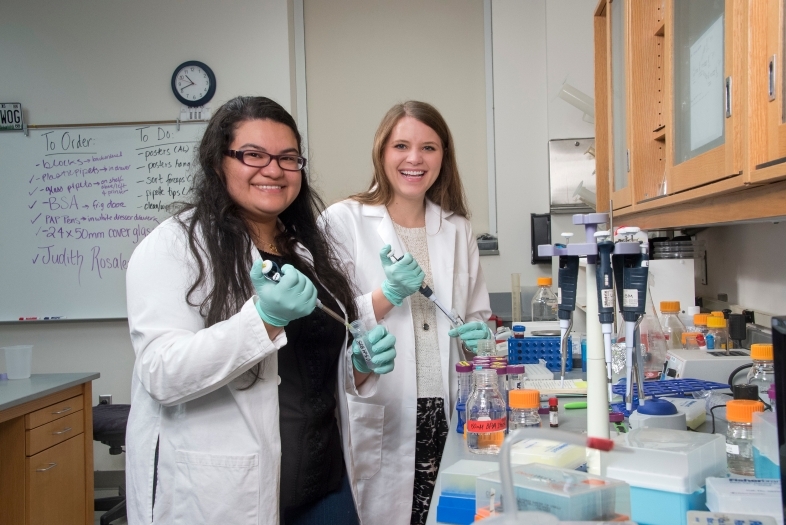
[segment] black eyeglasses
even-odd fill
[[[252,150],[227,150],[223,154],[235,158],[247,166],[260,168],[268,166],[274,158],[282,170],[291,171],[298,171],[305,167],[307,160],[303,157],[291,154],[275,155],[263,152]]]

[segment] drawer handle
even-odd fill
[[[61,431],[57,431],[52,433],[54,435],[61,435],[71,431],[72,429],[72,427],[67,427]]]
[[[56,466],[57,466],[57,463],[51,462],[48,467],[44,468],[40,468],[36,469],[36,472],[44,472],[50,470]]]
[[[51,413],[54,415],[61,414],[71,410],[73,408],[69,406],[67,407],[65,407],[61,410],[54,412]]]

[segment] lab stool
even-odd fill
[[[122,453],[125,442],[126,429],[131,405],[115,404],[100,404],[92,408],[93,420],[93,439],[109,446],[109,455],[117,455]],[[109,525],[112,521],[126,517],[126,500],[124,487],[119,487],[119,496],[96,498],[94,504],[94,511],[106,511],[100,518],[101,525]]]

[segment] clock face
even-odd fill
[[[172,89],[177,99],[184,104],[188,106],[197,106],[205,104],[211,99],[215,92],[216,86],[215,76],[210,68],[201,62],[191,61],[180,65],[175,71],[172,78]]]

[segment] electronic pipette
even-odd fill
[[[612,256],[614,249],[614,244],[611,238],[610,231],[599,231],[594,234],[597,244],[598,256],[596,270],[596,274],[598,305],[598,315],[603,336],[606,366],[607,370],[608,395],[610,400],[612,395],[612,360],[611,337],[614,320],[614,301],[612,261]]]
[[[648,253],[648,243],[640,242],[640,254],[620,255],[613,255],[613,271],[617,287],[617,298],[620,304],[625,325],[626,359],[627,370],[626,377],[627,383],[625,403],[628,410],[632,409],[634,376],[638,389],[639,405],[645,404],[643,388],[644,373],[643,366],[643,360],[636,336],[637,330],[645,312],[649,260]],[[624,242],[635,242],[635,234],[641,230],[635,227],[621,228],[620,233],[627,236]]]
[[[567,354],[567,339],[573,323],[572,316],[575,306],[577,289],[579,262],[579,256],[565,255],[560,255],[559,259],[558,282],[558,315],[561,333],[561,387],[564,383]],[[566,246],[573,234],[571,233],[561,233],[566,240]]]
[[[363,357],[370,370],[374,370],[376,365],[373,363],[370,351],[371,343],[368,337],[368,332],[359,320],[349,324],[346,319],[327,307],[317,298],[315,305],[328,315],[346,327],[350,332],[357,343]],[[267,279],[277,283],[279,282],[282,274],[278,266],[275,262],[268,260],[264,260],[262,264],[262,273]]]

